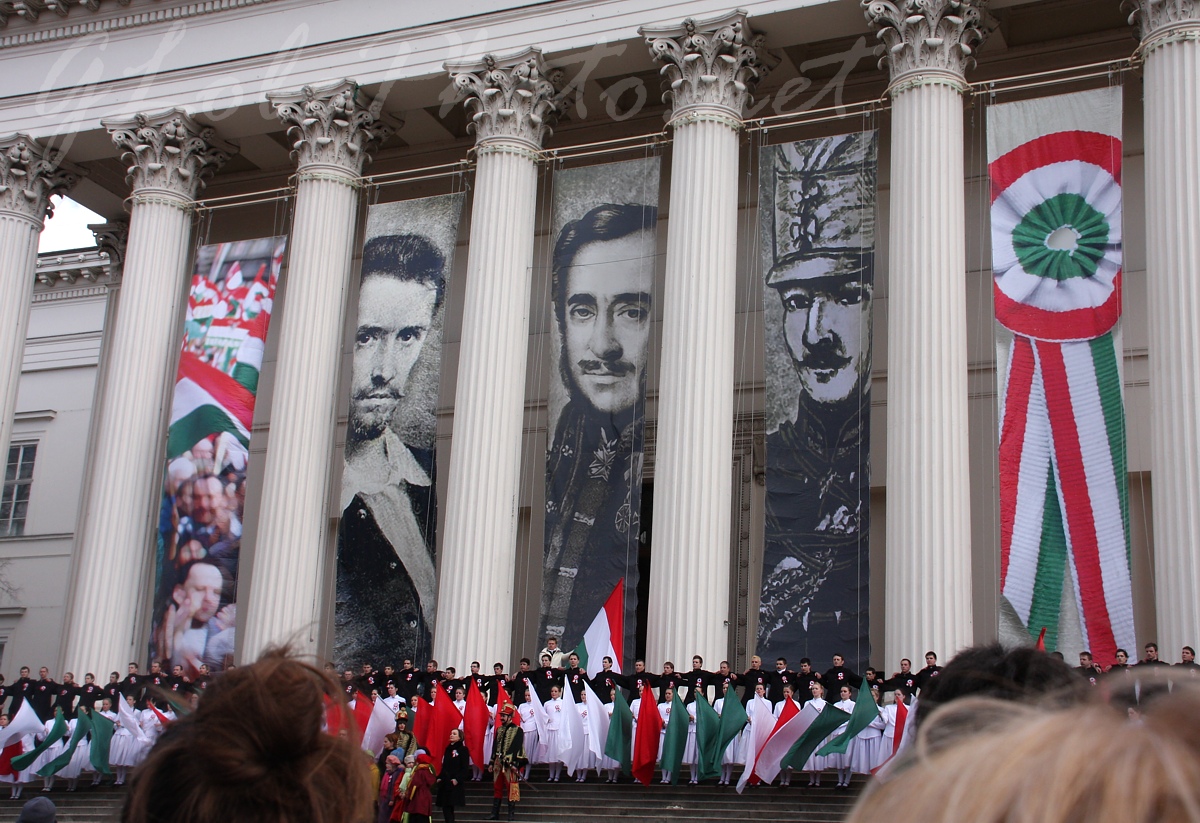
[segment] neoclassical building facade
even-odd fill
[[[1125,305],[1123,376],[1127,421],[1131,577],[1139,644],[1157,639],[1169,661],[1200,632],[1200,332],[1191,314],[1200,294],[1200,6],[1190,0],[761,0],[733,8],[711,0],[567,0],[398,6],[386,0],[98,0],[79,2],[0,2],[0,193],[0,453],[37,445],[20,526],[0,534],[8,591],[0,608],[1,670],[27,665],[102,673],[145,658],[165,439],[192,258],[198,245],[286,234],[289,246],[255,407],[242,536],[236,661],[248,661],[275,642],[332,657],[336,541],[364,210],[372,203],[456,191],[469,195],[446,304],[437,430],[437,620],[432,653],[444,664],[517,660],[543,644],[539,628],[550,330],[547,218],[555,170],[572,162],[639,152],[664,158],[652,339],[661,347],[647,375],[645,482],[653,488],[641,638],[650,668],[695,654],[741,667],[754,652],[763,546],[763,274],[756,266],[755,150],[772,142],[877,128],[880,134],[871,419],[870,660],[883,668],[936,648],[942,655],[999,635],[996,371],[989,248],[985,113],[992,103],[1115,85],[1124,95]],[[37,256],[37,240],[53,194],[68,194],[104,216],[94,249]]]

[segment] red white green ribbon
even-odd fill
[[[1056,130],[1037,134],[1040,121],[1017,103],[994,107],[988,122],[1010,130],[1024,126],[1034,132],[1028,140],[990,160],[994,289],[997,321],[1013,334],[1002,387],[999,462],[1001,521],[1001,591],[1033,637],[1047,626],[1047,648],[1055,648],[1060,627],[1069,619],[1081,626],[1084,646],[1100,659],[1111,659],[1117,647],[1129,648],[1135,643],[1129,565],[1127,487],[1123,403],[1115,331],[1121,313],[1121,140],[1113,135],[1087,130]],[[1062,615],[1060,606],[1068,576],[1078,615]]]

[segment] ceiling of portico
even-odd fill
[[[382,171],[465,156],[472,142],[461,105],[456,104],[441,65],[445,60],[536,44],[580,86],[549,145],[568,145],[625,134],[642,134],[662,128],[659,77],[636,26],[728,11],[715,0],[555,0],[551,2],[444,0],[436,4],[397,3],[393,0],[225,0],[226,12],[185,16],[184,12],[214,5],[180,0],[103,0],[73,5],[65,18],[40,0],[25,3],[41,9],[36,18],[10,14],[0,32],[0,54],[9,65],[27,67],[0,85],[0,134],[21,131],[62,141],[70,159],[90,170],[74,197],[107,217],[119,216],[127,189],[124,169],[99,117],[183,106],[241,148],[210,186],[209,193],[222,194],[284,184],[292,167],[286,134],[265,103],[265,91],[348,77],[361,81],[368,95],[385,95],[385,109],[405,123],[381,148],[371,169]],[[784,113],[806,103],[804,93],[780,104],[779,90],[802,73],[814,82],[805,92],[810,98],[835,81],[848,102],[880,95],[887,81],[867,51],[876,44],[857,0],[763,0],[742,4],[781,62],[760,87],[759,96],[771,99],[763,114]],[[1129,54],[1134,42],[1116,0],[1000,0],[991,4],[1000,26],[980,55],[979,77],[1020,73],[1030,54],[1070,62],[1073,45],[1092,53]],[[51,33],[85,23],[110,25],[111,30],[54,40]],[[122,29],[116,24],[137,15],[159,15]],[[644,98],[630,119],[614,123],[612,113],[627,115]],[[0,9],[22,5],[7,0]]]

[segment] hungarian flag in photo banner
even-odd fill
[[[765,276],[763,300],[766,401],[766,507],[762,577],[756,649],[764,659],[827,661],[840,653],[852,669],[862,671],[869,663],[870,399],[877,132],[867,131],[763,147],[759,159],[760,258]]]
[[[1099,661],[1113,661],[1116,648],[1135,646],[1130,571],[1128,497],[1120,332],[1122,271],[1121,88],[1105,89],[993,106],[988,113],[989,165],[1000,422],[999,469],[1002,619],[1034,639],[1045,626],[1045,648],[1070,654],[1089,649]]]
[[[558,636],[561,648],[574,649],[586,638],[589,673],[599,669],[603,654],[613,654],[615,671],[631,670],[637,615],[647,368],[652,359],[654,283],[659,267],[657,235],[660,159],[648,158],[555,171],[552,225],[550,370],[546,467],[546,518],[539,637]],[[607,623],[623,633],[611,638],[611,652],[599,647],[594,620],[618,582],[624,580],[623,618]]]
[[[276,291],[286,248],[284,236],[200,246],[190,284],[181,351],[172,403],[157,542],[155,586],[149,658],[183,666],[185,676],[195,678],[202,663],[214,672],[224,669],[233,656],[236,628],[236,599],[245,488],[257,389]]]
[[[334,660],[351,662],[431,658],[436,604],[436,415],[441,377],[445,297],[452,270],[464,195],[459,193],[373,205],[368,211],[361,261],[357,308],[353,320],[349,408],[340,496],[336,572]]]

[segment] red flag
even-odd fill
[[[327,694],[323,696],[325,707],[326,729],[329,734],[335,737],[339,735],[342,728],[342,711],[340,703],[336,701]]]
[[[17,738],[15,741],[4,747],[0,754],[0,775],[9,776],[16,774],[11,763],[12,759],[23,753],[23,744],[21,739]]]
[[[355,705],[353,709],[354,725],[353,734],[356,745],[361,745],[362,739],[370,719],[373,708],[373,704],[371,698],[359,691],[356,695]]]
[[[633,776],[644,785],[649,786],[653,778],[654,768],[657,760],[660,737],[663,723],[651,689],[644,688],[641,697],[634,748],[632,772]]]
[[[481,769],[485,767],[484,752],[484,741],[489,719],[489,714],[486,701],[479,690],[476,681],[472,678],[469,685],[464,713],[464,741],[473,762]]]
[[[908,715],[908,707],[901,701],[897,701],[895,705],[897,710],[896,715],[895,731],[893,749],[893,755],[899,750],[903,737]]]
[[[415,718],[412,725],[413,733],[419,746],[429,749],[426,743],[432,718],[433,711],[431,703],[418,696],[413,696],[413,707],[415,711]]]
[[[501,712],[505,705],[512,702],[510,697],[507,692],[502,678],[497,677],[496,684],[497,695],[496,698],[496,713],[494,721],[494,735],[498,736],[503,724]]]
[[[157,709],[158,708],[150,704],[150,707],[156,716],[160,724],[165,728],[171,721],[167,716]]]
[[[1042,627],[1037,641],[1035,647],[1036,650],[1046,652],[1045,637],[1047,631],[1047,627]]]
[[[462,715],[454,704],[451,696],[439,688],[432,703],[431,720],[429,728],[429,739],[426,748],[430,753],[433,759],[435,773],[440,772],[442,756],[449,743],[450,732],[458,727],[463,721]]]

